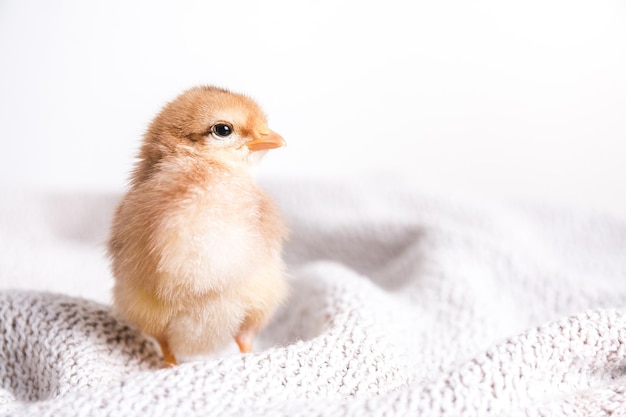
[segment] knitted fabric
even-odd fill
[[[113,207],[120,196],[21,193],[0,206],[0,407],[0,415],[31,416],[211,416],[271,415],[276,416],[405,416],[626,415],[626,220],[566,209],[495,203],[460,202],[424,194],[402,184],[370,183],[269,182],[263,185],[276,197],[293,234],[285,249],[292,295],[255,342],[254,353],[241,355],[234,346],[205,358],[193,358],[172,369],[164,369],[155,344],[112,315],[109,305],[111,280],[102,247]]]

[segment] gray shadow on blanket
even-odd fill
[[[256,352],[273,346],[286,346],[301,341],[308,341],[322,334],[329,326],[332,319],[327,288],[324,283],[311,277],[302,276],[292,281],[290,295],[286,302],[276,313],[267,327],[258,335],[255,344]]]
[[[388,291],[400,290],[414,280],[423,264],[423,243],[426,232],[419,225],[398,225],[377,223],[375,229],[362,225],[353,229],[348,226],[340,230],[307,228],[297,224],[293,226],[292,237],[285,247],[285,260],[291,268],[314,261],[332,261],[343,265],[370,279],[376,285]]]
[[[306,228],[301,225],[292,226],[292,237],[285,247],[285,258],[290,272],[297,275],[291,282],[291,292],[286,304],[278,311],[266,330],[259,335],[259,347],[263,348],[275,345],[283,346],[299,341],[307,341],[319,336],[329,329],[338,306],[328,304],[336,301],[335,287],[319,277],[320,269],[327,278],[340,271],[336,276],[346,277],[346,270],[353,272],[356,279],[366,279],[379,288],[387,292],[403,291],[408,286],[414,285],[422,274],[426,264],[424,254],[429,243],[424,229],[416,225],[409,227],[389,224],[382,226],[378,222],[376,230],[361,226],[356,230],[334,230]]]

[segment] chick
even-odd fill
[[[190,89],[165,106],[152,122],[144,136],[137,164],[132,174],[129,189],[117,208],[113,219],[108,247],[115,283],[112,291],[116,313],[159,342],[166,365],[172,366],[177,363],[176,357],[203,354],[224,347],[233,336],[241,352],[251,352],[253,338],[267,323],[272,313],[287,295],[287,289],[281,252],[287,229],[274,202],[254,181],[251,169],[267,150],[285,145],[283,138],[268,128],[266,116],[255,102],[248,97],[211,86],[203,86]]]

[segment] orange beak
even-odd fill
[[[280,135],[269,129],[263,131],[259,131],[260,137],[247,142],[246,141],[246,145],[250,151],[256,151],[272,149],[281,147],[286,145],[285,141]]]

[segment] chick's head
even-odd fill
[[[245,164],[256,161],[269,149],[277,148],[285,145],[284,139],[268,127],[267,118],[256,102],[246,96],[213,86],[200,86],[186,91],[165,106],[152,122],[145,136],[140,156],[139,170],[152,168],[165,157],[194,156],[218,160],[222,162],[237,164]]]

